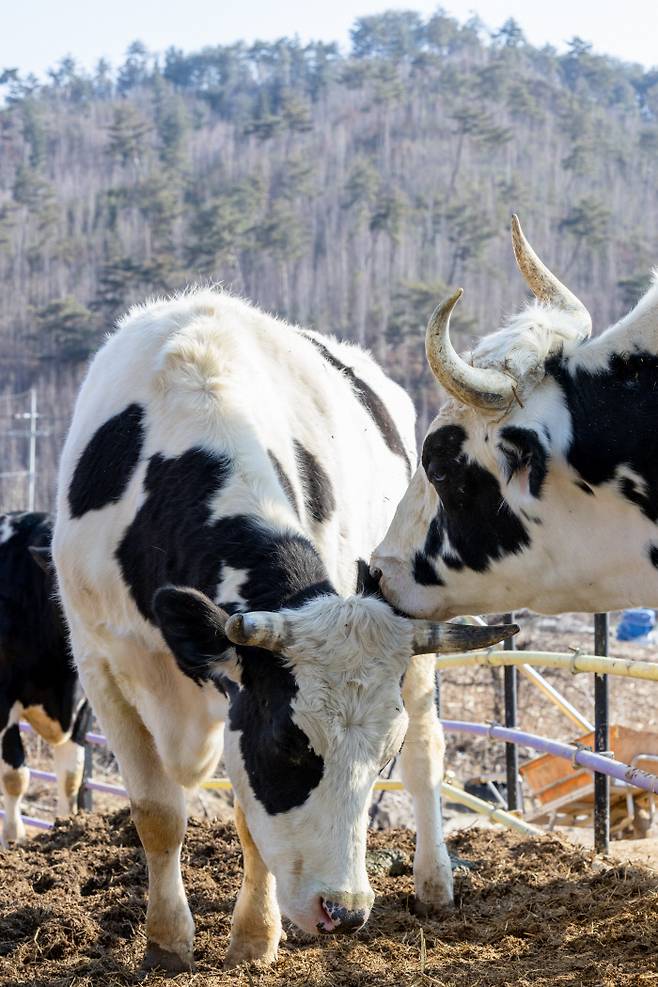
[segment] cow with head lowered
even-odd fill
[[[437,620],[465,613],[501,612],[523,607],[545,613],[618,609],[637,604],[658,605],[658,277],[631,313],[597,337],[590,339],[591,319],[585,307],[536,256],[514,216],[512,230],[516,261],[537,300],[505,327],[482,339],[466,361],[456,354],[449,337],[449,320],[461,289],[436,310],[429,323],[425,346],[432,371],[451,396],[430,426],[422,450],[422,459],[386,535],[371,557],[372,569],[387,600],[411,614]]]
[[[83,776],[85,735],[90,713],[71,662],[63,618],[53,594],[54,584],[50,563],[51,520],[46,514],[30,512],[0,514],[0,777],[4,799],[3,844],[20,842],[26,836],[19,805],[29,785],[29,772],[19,728],[19,719],[26,719],[38,734],[52,745],[57,779],[57,811],[60,816],[76,812],[78,793]]]
[[[354,592],[367,578],[367,555],[386,529],[414,462],[413,409],[405,394],[360,349],[289,326],[228,295],[208,289],[132,310],[93,361],[75,407],[61,462],[53,549],[61,598],[81,680],[119,762],[150,871],[145,966],[184,970],[192,965],[193,923],[183,887],[179,859],[186,819],[184,790],[211,774],[221,751],[224,720],[226,765],[236,794],[236,821],[244,855],[244,880],[235,909],[227,963],[275,958],[281,933],[280,909],[307,933],[353,932],[365,923],[373,902],[364,864],[367,812],[372,782],[406,737],[401,770],[415,800],[418,831],[415,872],[419,908],[441,907],[451,900],[450,866],[441,832],[439,793],[444,745],[433,702],[433,659],[411,657],[443,646],[453,649],[505,637],[507,629],[467,628],[407,619],[376,596]]]

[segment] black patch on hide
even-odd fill
[[[268,450],[268,455],[277,475],[280,484],[297,517],[300,518],[299,507],[294,489],[288,476],[277,458],[271,450]]]
[[[572,425],[572,440],[567,456],[568,461],[586,483],[594,488],[613,479],[619,467],[627,466],[642,479],[644,490],[630,478],[620,478],[619,492],[655,524],[658,519],[658,461],[652,439],[658,418],[658,355],[645,351],[612,354],[605,369],[593,372],[578,367],[572,374],[564,357],[556,356],[546,362],[546,372],[558,383],[564,394]]]
[[[444,583],[425,554],[421,552],[417,552],[414,559],[413,568],[413,578],[418,584],[426,586],[442,586]]]
[[[123,577],[140,612],[147,619],[153,621],[152,602],[155,591],[165,584],[194,587],[214,599],[220,577],[221,553],[217,540],[212,538],[213,527],[209,524],[211,499],[223,486],[232,473],[229,457],[212,454],[200,448],[193,448],[174,458],[166,458],[158,453],[150,458],[144,482],[145,500],[127,529],[116,551]]]
[[[339,359],[323,344],[318,340],[310,336],[305,336],[319,351],[330,365],[342,373],[345,378],[349,381],[357,398],[366,409],[378,428],[388,448],[396,455],[402,458],[410,476],[412,465],[409,460],[400,435],[392,417],[379,395],[349,367]]]
[[[322,523],[328,520],[335,511],[336,505],[331,480],[314,455],[310,452],[298,441],[294,440],[295,451],[304,491],[304,501],[308,513],[316,523]]]
[[[18,724],[14,724],[7,729],[2,738],[2,760],[8,765],[14,769],[20,768],[25,762],[25,753],[21,738]]]
[[[548,470],[549,456],[536,431],[516,426],[506,426],[500,429],[500,436],[504,443],[498,447],[503,453],[506,458],[510,479],[515,473],[528,468],[529,491],[532,496],[539,499]]]
[[[143,408],[138,404],[133,403],[99,427],[85,448],[76,465],[68,492],[69,506],[72,518],[79,518],[92,510],[99,510],[111,503],[117,503],[125,491],[138,464],[144,439]]]
[[[469,459],[463,451],[463,444],[467,436],[462,426],[450,425],[440,428],[426,437],[422,454],[422,463],[428,478],[433,484],[440,498],[439,510],[428,530],[423,552],[418,554],[413,567],[422,576],[428,576],[418,557],[429,560],[438,556],[451,568],[456,569],[462,565],[479,572],[486,571],[491,562],[511,553],[519,553],[531,543],[526,527],[505,501],[497,478],[478,463]],[[445,532],[453,551],[445,554],[449,562],[440,555]]]
[[[229,729],[241,731],[240,747],[252,790],[271,816],[303,804],[322,779],[324,767],[323,759],[312,750],[307,737],[292,720],[292,702],[298,690],[293,673],[284,666],[281,657],[261,649],[238,646],[237,651],[242,665],[242,686],[231,698],[229,710]]]
[[[148,620],[154,621],[152,602],[157,589],[168,584],[195,588],[214,601],[224,565],[246,572],[240,591],[250,610],[277,611],[283,607],[299,607],[315,597],[335,593],[322,562],[311,542],[298,534],[270,529],[257,516],[237,515],[212,520],[210,503],[230,478],[232,468],[230,458],[194,448],[171,460],[157,453],[150,460],[145,479],[145,499],[116,551],[123,576],[140,611]],[[252,789],[267,811],[274,814],[302,804],[323,776],[323,761],[310,749],[308,739],[292,720],[291,702],[297,690],[296,680],[279,656],[263,649],[238,646],[236,650],[240,661],[242,686],[225,685],[230,701],[229,728],[241,731],[240,745]],[[224,635],[215,631],[210,636],[200,625],[192,635],[169,635],[168,640],[181,669],[199,682],[208,677],[208,648],[218,661],[230,645]],[[231,612],[239,608],[237,604],[220,600],[220,605]]]

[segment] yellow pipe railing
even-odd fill
[[[444,782],[441,787],[443,797],[469,808],[473,811],[503,825],[516,830],[527,835],[538,835],[541,830],[525,822],[514,815],[487,802],[451,784]],[[402,782],[394,780],[376,781],[373,787],[375,791],[398,791],[405,790]],[[202,788],[210,790],[229,790],[233,787],[228,779],[212,779],[202,784]]]
[[[607,674],[636,679],[658,681],[658,664],[617,658],[607,658],[575,652],[570,654],[533,651],[499,651],[479,651],[439,656],[436,662],[438,670],[450,668],[480,666],[531,665],[564,669],[573,673],[588,673]]]

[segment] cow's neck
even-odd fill
[[[298,608],[318,596],[336,593],[323,561],[311,540],[296,532],[267,527],[250,519],[234,519],[232,526],[240,529],[240,538],[230,537],[224,542],[222,554],[225,572],[227,566],[244,574],[239,587],[241,609],[276,611],[286,608]],[[223,592],[224,580],[219,585],[219,602],[229,610],[233,601]],[[232,535],[239,534],[234,529]]]
[[[612,353],[605,367],[590,371],[584,366],[570,366],[568,361],[557,358],[547,363],[547,371],[558,383],[564,394],[571,421],[572,439],[567,454],[568,462],[592,488],[616,479],[622,496],[637,505],[645,516],[658,523],[658,453],[655,424],[658,419],[658,356],[648,351],[634,351],[629,353]]]

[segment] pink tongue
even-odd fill
[[[333,931],[337,925],[336,923],[327,909],[324,902],[322,902],[322,909],[323,913],[327,916],[327,920],[322,923],[323,928],[327,931]]]

